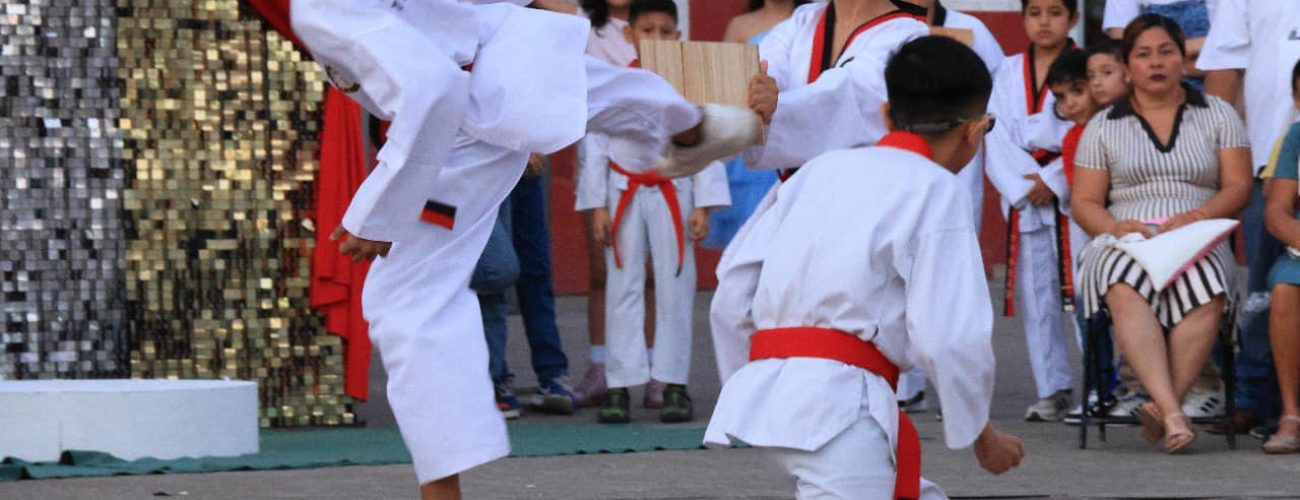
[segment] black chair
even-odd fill
[[[1196,418],[1192,419],[1193,424],[1221,424],[1230,449],[1236,449],[1236,431],[1233,416],[1236,412],[1235,393],[1235,351],[1237,347],[1238,335],[1236,319],[1237,301],[1230,299],[1221,319],[1218,340],[1219,367],[1225,390],[1226,406],[1223,416]],[[1106,334],[1111,326],[1110,317],[1102,311],[1089,319],[1084,337],[1084,383],[1083,392],[1085,398],[1095,390],[1100,394],[1104,392],[1110,380],[1114,378],[1114,366],[1105,366],[1098,352],[1103,349],[1102,343],[1111,341]],[[1137,425],[1141,423],[1134,417],[1114,417],[1108,415],[1114,404],[1102,397],[1097,405],[1084,404],[1079,429],[1079,449],[1086,449],[1088,442],[1088,433],[1090,425],[1096,425],[1100,441],[1106,442],[1106,429],[1108,425]]]

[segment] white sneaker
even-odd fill
[[[1072,404],[1072,397],[1070,391],[1059,391],[1048,397],[1041,399],[1026,410],[1025,420],[1032,422],[1055,422],[1060,421],[1064,418]]]
[[[1136,417],[1135,411],[1143,404],[1151,400],[1142,394],[1134,393],[1130,393],[1118,399],[1117,403],[1113,406],[1108,414],[1109,416],[1119,418]]]
[[[1226,410],[1225,399],[1221,383],[1215,390],[1196,387],[1192,387],[1186,395],[1182,403],[1182,411],[1188,418],[1201,418],[1222,416]]]
[[[680,177],[692,175],[704,169],[713,161],[740,153],[747,147],[756,143],[763,133],[763,125],[758,116],[749,109],[715,104],[706,104],[700,107],[702,114],[700,143],[685,148],[671,143],[657,166],[658,173],[667,177]]]

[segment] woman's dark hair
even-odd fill
[[[1293,94],[1297,93],[1298,88],[1297,85],[1297,81],[1300,80],[1300,59],[1294,66],[1291,75],[1291,85]]]
[[[1134,49],[1138,38],[1147,31],[1154,29],[1163,29],[1175,43],[1181,55],[1186,56],[1185,35],[1180,25],[1175,21],[1167,17],[1156,14],[1149,13],[1138,16],[1125,27],[1121,41],[1123,60],[1126,65],[1130,55]]]
[[[1107,37],[1087,46],[1085,50],[1088,59],[1095,55],[1103,54],[1112,56],[1117,61],[1124,61],[1124,55],[1123,50],[1119,42]]]
[[[1078,0],[1060,0],[1070,13],[1073,15],[1078,13]],[[1022,7],[1022,14],[1027,11],[1029,0],[1020,0]]]
[[[766,0],[749,0],[749,11],[751,12],[761,9],[765,4]],[[795,8],[800,6],[811,2],[813,0],[794,0],[793,4]]]
[[[889,105],[889,114],[896,127],[904,130],[913,125],[943,123],[970,117],[975,114],[984,112],[992,89],[992,80],[986,65],[970,48],[951,38],[940,36],[923,36],[905,44],[889,60],[885,70],[885,80]]]
[[[607,0],[580,0],[580,6],[587,15],[594,29],[598,30],[603,28],[609,22],[610,16],[609,8]]]

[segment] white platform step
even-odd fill
[[[105,452],[126,460],[149,457],[162,459],[214,456],[233,456],[259,452],[257,386],[254,382],[201,380],[42,380],[38,381],[0,381],[0,457],[12,456],[29,461],[55,461],[65,449]]]

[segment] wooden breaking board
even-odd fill
[[[748,88],[750,80],[759,73],[759,56],[757,46],[738,43],[694,42],[643,40],[641,44],[641,67],[661,76],[676,88],[689,101],[696,104],[715,103],[747,108]]]

